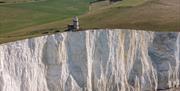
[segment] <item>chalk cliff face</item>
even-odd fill
[[[29,39],[19,41],[0,45],[0,91],[154,91],[158,89],[165,89],[177,87],[180,85],[180,39],[180,33],[168,33],[150,32],[131,30],[123,30],[117,29],[115,30],[91,30],[80,32],[69,32]]]

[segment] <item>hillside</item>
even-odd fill
[[[121,3],[119,6],[117,5],[114,7],[106,8],[99,11],[93,12],[81,17],[81,23],[82,28],[86,29],[87,28],[112,28],[131,29],[149,30],[154,31],[180,31],[180,1],[178,0],[152,0],[140,5],[128,7],[129,6],[121,6]]]
[[[50,0],[48,1],[32,3],[25,3],[6,5],[0,5],[0,43],[2,43],[21,39],[44,35],[45,34],[50,34],[59,32],[63,32],[66,28],[67,24],[71,23],[71,18],[75,15],[79,15],[80,21],[81,30],[94,29],[106,29],[104,28],[118,29],[116,28],[125,29],[147,30],[154,31],[180,31],[180,9],[179,11],[180,5],[179,0],[124,0],[120,2],[103,7],[101,7],[96,10],[90,11],[88,12],[88,4],[91,0]]]
[[[47,1],[40,2],[22,3],[4,5],[0,5],[0,33],[9,32],[15,31],[23,28],[32,26],[37,25],[38,25],[55,21],[60,21],[64,19],[69,18],[75,15],[80,15],[84,13],[88,10],[88,0],[45,0]]]
[[[0,4],[6,4],[19,3],[30,2],[34,2],[41,1],[43,0],[0,0]]]
[[[30,36],[32,37],[35,34],[28,33],[30,32],[26,29],[23,31],[20,30],[22,29],[30,27],[33,27],[51,22],[57,21],[61,21],[65,19],[70,18],[75,15],[80,15],[85,13],[88,9],[88,4],[89,0],[45,0],[47,1],[37,2],[24,3],[8,4],[0,5],[0,43],[16,40],[26,38]],[[37,29],[32,29],[29,31],[33,31]],[[36,35],[37,37],[37,32]],[[12,1],[14,0],[10,0]]]

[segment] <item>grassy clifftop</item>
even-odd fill
[[[136,6],[128,6],[128,2],[124,4],[122,3],[115,5],[112,6],[112,7],[93,12],[86,15],[82,16],[80,20],[81,20],[82,28],[86,29],[87,28],[113,28],[132,29],[148,30],[155,31],[180,31],[180,1],[178,0],[152,0],[147,2],[146,2],[143,4],[140,2],[136,4],[133,4]],[[139,2],[137,1],[139,0],[133,0],[135,1]],[[136,2],[132,2],[130,3],[134,3]],[[141,0],[138,1],[142,1],[143,0]]]
[[[103,7],[99,9],[88,12],[88,3],[92,0],[49,0],[49,1],[33,3],[26,3],[7,5],[1,5],[0,8],[0,22],[0,43],[2,43],[21,39],[28,38],[36,36],[40,36],[44,34],[50,34],[58,32],[63,32],[66,28],[67,24],[71,23],[71,17],[75,15],[79,15],[80,21],[81,30],[92,29],[109,28],[114,29],[118,28],[125,29],[137,29],[141,30],[162,31],[180,31],[180,1],[178,0],[124,0],[120,2]]]
[[[88,4],[89,0],[47,0],[40,2],[22,3],[12,4],[4,5],[0,5],[0,33],[10,32],[19,30],[20,29],[43,24],[55,21],[60,21],[64,19],[69,18],[75,15],[80,15],[85,13],[88,9]]]

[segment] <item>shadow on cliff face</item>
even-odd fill
[[[62,69],[62,64],[63,63],[59,62],[59,59],[58,54],[59,56],[58,50],[59,46],[58,48],[58,43],[56,39],[52,36],[48,36],[47,39],[47,40],[43,48],[42,61],[43,63],[46,67],[46,77],[48,89],[51,91],[56,91],[60,90],[61,87],[58,88],[57,86],[57,85],[61,86],[59,80],[61,76],[62,72],[61,73]]]
[[[4,81],[2,72],[0,72],[0,91],[3,91],[4,87]]]
[[[55,36],[49,36],[48,35],[47,40],[43,48],[42,60],[44,65],[46,66],[46,76],[48,88],[51,91],[60,91],[58,90],[64,91],[62,90],[69,91],[74,91],[78,90],[77,88],[80,87],[79,89],[85,89],[87,86],[87,66],[87,59],[86,42],[86,38],[84,32],[79,33],[70,33],[66,36],[59,35]],[[76,86],[76,88],[73,87],[74,86]]]
[[[70,32],[67,36],[67,41],[66,45],[67,55],[68,67],[70,71],[70,74],[81,88],[84,89],[87,87],[88,67],[87,69],[88,65],[87,55],[86,40],[86,36],[85,32],[81,32],[77,33],[76,31],[76,33]]]
[[[92,62],[92,74],[91,72],[92,79],[91,77],[92,83],[91,82],[93,90],[94,91],[98,91],[99,87],[98,89],[98,84],[97,82],[99,81],[96,81],[102,79],[102,74],[108,74],[107,77],[107,78],[109,77],[110,79],[110,75],[112,72],[111,66],[112,66],[109,61],[110,51],[110,46],[108,42],[109,40],[108,41],[108,36],[109,36],[107,31],[103,31],[105,32],[98,32],[95,36],[96,39],[92,41],[94,41],[95,42],[94,47],[95,48],[92,54],[93,54],[93,58],[91,58],[95,61]],[[109,65],[111,65],[110,67],[106,67]],[[107,82],[106,84],[108,84]]]
[[[179,51],[179,46],[178,46],[180,42],[179,43],[178,33],[155,33],[153,42],[150,46],[148,50],[149,50],[149,55],[151,58],[154,66],[158,72],[158,89],[166,89],[174,87],[176,87],[177,84],[178,86],[179,80],[178,81],[179,76],[179,68],[180,58],[175,58],[178,56],[176,52]]]

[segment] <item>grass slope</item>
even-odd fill
[[[46,1],[39,2],[25,3],[14,4],[4,5],[0,5],[0,33],[10,32],[18,30],[23,28],[42,24],[65,19],[71,17],[75,15],[80,15],[84,13],[88,10],[88,4],[89,0],[48,0]]]
[[[142,4],[141,0],[139,0],[139,2],[140,3],[133,4],[136,6],[128,6],[128,4],[130,5],[136,2],[133,0],[135,2],[127,2],[127,4],[118,4],[106,9],[103,9],[100,11],[93,12],[83,16],[80,18],[81,22],[81,28],[85,29],[94,28],[112,28],[131,29],[149,30],[154,31],[180,31],[180,1],[178,0],[152,0]],[[135,1],[137,1],[138,3],[138,0]]]
[[[39,1],[41,0],[0,0],[0,4],[6,4],[17,3],[30,2],[34,2]]]
[[[111,5],[107,7],[101,7],[103,8],[96,10],[98,11],[91,11],[86,14],[79,17],[80,18],[81,30],[91,29],[106,28],[110,28],[115,29],[119,28],[124,29],[138,29],[142,30],[165,31],[180,31],[180,1],[178,0],[149,0],[151,1],[143,0],[124,0],[124,1]],[[67,19],[64,19],[74,15],[78,15],[82,14],[88,10],[87,5],[88,0],[77,5],[76,7],[78,7],[78,11],[70,13],[64,12],[67,8],[71,1],[67,2],[69,1],[65,1],[62,3],[66,3],[69,4],[66,6],[62,6],[62,12],[61,9],[54,8],[50,8],[50,6],[53,7],[60,7],[56,0],[50,0],[52,1],[45,2],[10,5],[1,6],[0,9],[3,8],[8,8],[13,9],[9,11],[13,11],[14,7],[17,7],[14,9],[20,9],[19,13],[20,12],[24,11],[23,15],[14,15],[20,18],[19,19],[13,18],[13,12],[11,16],[7,11],[5,11],[6,13],[0,13],[1,16],[1,14],[5,14],[4,16],[6,20],[3,22],[7,23],[2,26],[4,26],[3,30],[0,29],[0,31],[5,31],[5,32],[0,33],[0,43],[4,43],[6,42],[13,41],[21,39],[34,37],[36,36],[40,36],[44,34],[50,34],[58,32],[58,31],[63,32],[65,29],[67,24],[71,23],[71,18]],[[6,14],[10,15],[11,19],[7,19]],[[69,7],[72,11],[76,8]],[[26,17],[29,15],[34,18],[32,18]],[[29,20],[26,24],[26,20],[30,19]],[[25,20],[21,20],[22,17]],[[9,26],[13,26],[14,27],[9,27]],[[18,19],[18,23],[16,23],[17,21]],[[5,25],[7,24],[11,24],[9,25]],[[84,4],[81,6],[79,5]],[[1,9],[0,12],[2,12]]]

